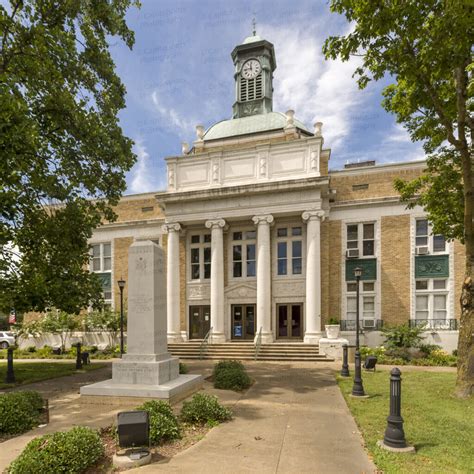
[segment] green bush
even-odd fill
[[[220,389],[236,390],[237,391],[243,390],[247,388],[251,385],[251,380],[246,371],[245,368],[241,362],[236,360],[230,360],[228,361],[221,361],[216,364],[213,371],[213,377],[214,387]]]
[[[180,362],[179,365],[179,374],[187,374],[189,372],[189,368],[188,367],[186,364]]]
[[[429,356],[433,351],[440,350],[441,348],[441,346],[434,344],[420,344],[419,349],[423,354],[425,356]]]
[[[29,391],[20,391],[18,392],[10,392],[0,396],[0,433],[5,434],[21,434],[31,429],[39,423],[40,415],[43,405],[43,399],[37,392]]]
[[[151,400],[138,407],[137,410],[144,410],[149,413],[150,429],[150,440],[152,444],[158,444],[164,441],[181,438],[181,432],[179,423],[170,406],[168,403],[160,400]]]
[[[386,339],[384,343],[388,349],[396,349],[400,348],[404,349],[415,348],[419,347],[421,342],[425,337],[421,335],[426,329],[422,326],[416,326],[412,327],[408,323],[397,326],[384,328],[381,330]]]
[[[220,404],[217,397],[201,393],[196,393],[190,401],[185,401],[182,406],[181,415],[182,420],[189,423],[206,424],[212,424],[229,420],[232,418],[232,412]]]
[[[30,441],[18,458],[10,465],[7,472],[11,474],[21,474],[40,473],[44,474],[69,473],[82,473],[95,464],[104,454],[104,447],[97,431],[84,427],[74,427],[68,432],[58,432],[40,437]]]
[[[219,389],[223,389],[239,391],[246,389],[251,386],[251,380],[247,373],[246,373],[245,369],[228,368],[218,371],[213,380],[215,388]]]
[[[242,362],[241,362],[237,360],[223,360],[215,364],[213,371],[213,375],[214,375],[221,370],[229,369],[238,369],[245,370],[244,366],[243,366]]]

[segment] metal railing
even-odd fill
[[[209,342],[209,339],[212,339],[212,332],[213,328],[211,327],[205,336],[200,345],[199,352],[199,358],[202,360],[204,356],[204,354],[207,350]]]
[[[261,347],[262,343],[262,327],[260,327],[255,343],[255,349],[254,360],[257,360]]]
[[[458,330],[458,320],[454,319],[410,319],[409,322],[410,327],[422,327],[428,330]]]
[[[365,322],[361,319],[359,322],[359,326],[360,330],[368,331],[373,330],[380,330],[383,326],[383,320],[379,319],[374,320],[370,320],[370,325]],[[340,320],[340,331],[356,331],[356,320]]]

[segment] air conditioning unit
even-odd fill
[[[363,319],[363,328],[367,328],[367,329],[371,328],[375,328],[376,327],[376,323],[375,319]]]
[[[347,250],[346,251],[346,258],[358,258],[359,256],[359,250],[357,249],[349,249]]]
[[[416,247],[416,255],[424,255],[429,254],[429,248],[427,246],[423,246],[421,247]]]

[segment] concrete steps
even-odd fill
[[[257,360],[272,361],[328,361],[332,360],[323,354],[319,354],[319,346],[300,343],[276,343],[272,344],[262,344]],[[212,344],[207,345],[203,355],[203,359],[218,360],[230,359],[247,360],[254,360],[255,350],[253,342],[228,342],[230,343]],[[201,341],[192,341],[188,342],[168,345],[168,349],[172,355],[180,357],[182,359],[200,359],[200,353]]]

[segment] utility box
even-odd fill
[[[136,447],[149,446],[149,414],[145,411],[130,411],[126,412],[120,412],[117,416],[117,425],[119,441],[119,446],[122,448],[131,448]]]

